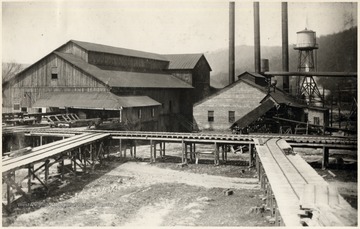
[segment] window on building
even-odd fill
[[[229,123],[234,123],[235,121],[235,111],[229,111]]]
[[[314,117],[314,124],[316,125],[320,125],[320,118],[318,117]]]
[[[20,104],[18,103],[14,103],[13,108],[14,111],[20,111]]]
[[[57,67],[52,67],[51,72],[51,79],[56,80],[54,79],[58,79],[58,71]]]
[[[28,112],[28,111],[27,107],[21,107],[21,112]]]
[[[138,112],[138,118],[141,119],[141,114],[142,116],[141,112],[141,109],[139,109]]]
[[[152,108],[151,111],[151,117],[155,117],[155,108]]]
[[[213,122],[214,120],[214,111],[208,111],[208,120],[209,122]]]

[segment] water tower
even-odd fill
[[[318,49],[318,45],[316,42],[316,33],[311,30],[306,29],[298,32],[297,33],[297,43],[293,49],[298,50],[298,72],[312,72],[316,71],[315,61],[316,59],[316,54],[315,50]],[[298,96],[301,98],[305,97],[309,105],[315,102],[313,98],[318,97],[323,103],[323,98],[312,75],[306,75],[297,79]]]

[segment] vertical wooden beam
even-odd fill
[[[150,142],[150,163],[154,162],[153,161],[153,151],[152,153],[153,149],[153,144],[151,139]]]
[[[223,148],[223,145],[220,146],[222,156],[222,160],[224,163],[225,159],[225,156]]]
[[[49,170],[49,162],[50,162],[48,158],[45,162],[45,184],[47,185],[48,184]]]
[[[253,163],[253,157],[252,144],[250,144],[248,145],[249,151],[249,168],[252,167]]]
[[[163,143],[163,154],[164,158],[166,154],[165,155],[166,151],[165,153],[165,147],[166,143],[164,141]]]
[[[259,182],[260,180],[260,166],[259,157],[257,153],[256,155],[256,167],[258,178]]]
[[[134,139],[134,158],[136,158],[136,141]]]
[[[41,146],[43,143],[43,136],[40,136],[40,141],[39,145]]]
[[[184,159],[185,149],[186,146],[185,145],[184,140],[182,140],[182,163],[184,163]]]
[[[29,164],[28,167],[28,193],[30,197],[31,195],[31,176],[32,178],[31,174],[32,176],[31,171],[33,165],[31,164]]]
[[[219,147],[217,143],[215,141],[214,146],[214,163],[215,165],[219,165]]]
[[[11,208],[11,201],[12,191],[9,183],[7,183],[7,205],[10,210]],[[11,180],[11,171],[8,175],[7,173],[7,179],[10,180]],[[29,179],[30,181],[31,183],[31,179]],[[31,177],[30,175],[29,177]]]
[[[64,157],[65,156],[61,155],[61,159],[60,163],[61,169],[61,179],[63,182],[64,178]]]
[[[122,157],[122,141],[123,140],[119,139],[119,147],[120,157]]]
[[[163,148],[163,142],[160,142],[159,145],[160,150],[159,148],[160,156],[162,159],[163,157],[163,151],[162,146]]]
[[[327,168],[329,163],[329,148],[328,148],[324,146],[323,147],[323,153],[322,164],[322,168],[323,170]]]
[[[157,151],[156,153],[157,149],[157,143],[155,140],[154,147],[154,162],[156,162],[156,161]]]
[[[76,154],[73,154],[73,158],[72,156],[74,167],[74,172],[75,178],[77,175],[77,170],[76,166],[77,168],[76,161]]]
[[[86,151],[85,150],[81,150],[81,148],[79,148],[79,151],[83,154],[84,164],[84,173],[87,173],[87,164]]]

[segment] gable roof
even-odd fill
[[[105,53],[120,55],[125,56],[137,57],[141,58],[150,59],[156,60],[167,61],[163,56],[155,53],[146,52],[135,50],[122,48],[111,46],[93,43],[74,40],[69,41],[72,42],[84,49],[88,51],[98,52]]]
[[[132,107],[141,107],[156,106],[160,106],[161,104],[147,96],[117,96],[110,92],[50,92],[42,95],[33,105],[33,107],[67,107],[89,109],[96,109],[119,110],[122,106],[123,108]]]
[[[209,100],[226,91],[241,83],[245,83],[251,86],[252,86],[257,89],[264,93],[266,96],[267,91],[262,86],[258,85],[247,79],[243,79],[239,78],[238,80],[231,84],[230,84],[211,95],[195,103],[194,106],[200,104]]]
[[[53,52],[58,56],[68,62],[85,72],[99,80],[105,84],[111,87],[125,87],[148,88],[193,88],[192,86],[170,74],[149,73],[129,72],[124,71],[104,70],[94,65],[92,65],[79,58],[78,58],[71,54],[58,52]]]
[[[203,56],[211,72],[211,68],[209,64],[203,54],[165,54],[164,57],[165,58],[169,61],[170,61],[168,68],[170,70],[190,70],[195,68],[195,67]]]

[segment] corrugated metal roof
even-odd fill
[[[196,65],[202,56],[202,54],[169,54],[167,55],[162,55],[169,61],[170,61],[168,69],[193,69]]]
[[[100,109],[117,110],[121,107],[125,108],[130,107],[139,107],[156,106],[160,106],[161,104],[147,96],[117,96],[110,92],[50,92],[45,94],[39,99],[34,103],[33,107],[72,107],[88,109]]]
[[[283,92],[279,90],[274,91],[276,92],[270,92],[270,96],[276,101],[276,103],[280,104],[284,104],[289,106],[298,107],[304,107],[307,105],[303,105],[299,103],[293,98],[287,95]]]
[[[268,99],[253,110],[248,113],[234,123],[231,127],[232,128],[237,124],[239,128],[244,128],[246,127],[263,115],[272,108],[273,108],[275,104],[272,100]]]
[[[134,50],[116,47],[99,44],[87,42],[72,40],[70,41],[74,43],[88,51],[100,52],[113,54],[127,56],[137,57],[156,60],[167,61],[163,56],[155,53],[152,53]]]
[[[84,71],[101,81],[105,84],[114,87],[126,87],[149,88],[193,88],[192,86],[170,74],[148,73],[131,72],[108,70],[104,70],[97,67],[88,63],[81,59],[74,56],[75,55],[65,53],[55,52],[55,54]]]

